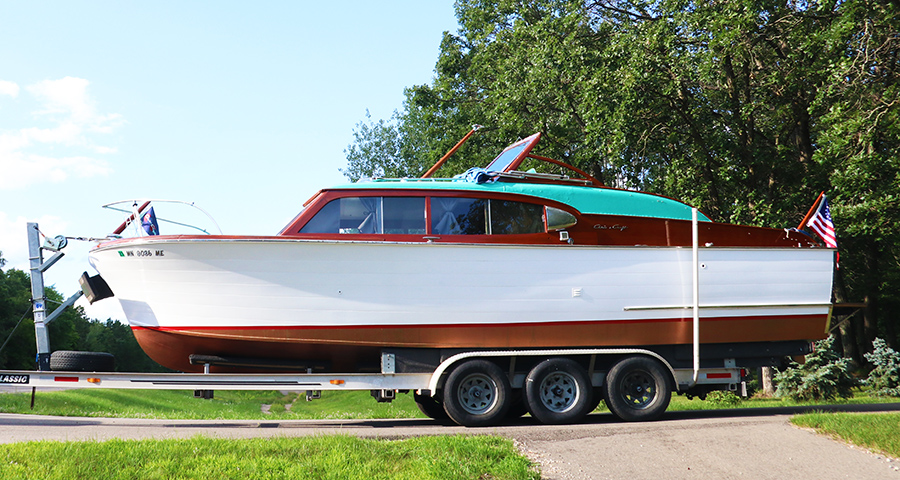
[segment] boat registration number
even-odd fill
[[[0,375],[0,384],[29,384],[29,375]]]

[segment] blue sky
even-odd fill
[[[275,234],[300,211],[302,204],[319,189],[345,181],[339,170],[346,165],[345,149],[352,141],[352,131],[369,110],[373,119],[387,118],[402,105],[404,87],[431,82],[443,32],[458,29],[451,1],[239,2],[146,2],[60,1],[20,2],[0,0],[0,248],[9,268],[28,269],[25,222],[38,222],[46,235],[102,237],[116,228],[125,215],[100,207],[109,202],[145,198],[193,201],[213,216],[225,234]],[[68,296],[78,290],[77,277],[87,269],[88,242],[71,242],[64,259],[45,273],[45,281]],[[203,223],[186,210],[160,203],[156,208],[158,216]],[[87,310],[90,317],[122,317],[113,301],[104,301]],[[162,233],[172,233],[172,227],[162,223]]]

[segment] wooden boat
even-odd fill
[[[692,341],[692,208],[675,200],[646,193],[609,188],[576,168],[529,153],[541,137],[539,133],[507,147],[486,169],[468,172],[473,179],[379,179],[320,190],[281,232],[273,236],[186,235],[140,237],[103,242],[90,252],[90,260],[117,297],[142,348],[158,363],[179,371],[199,371],[190,361],[192,354],[228,358],[232,369],[248,368],[301,370],[311,368],[345,372],[378,370],[382,348],[412,348],[451,352],[480,349],[659,346],[689,345]],[[700,341],[703,345],[824,339],[830,319],[834,251],[796,229],[774,229],[716,223],[698,213]],[[572,177],[519,171],[525,160],[549,162],[572,171]]]

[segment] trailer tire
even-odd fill
[[[508,378],[497,365],[485,360],[468,360],[454,368],[447,377],[443,397],[445,411],[452,420],[458,424],[469,427],[478,427],[494,425],[506,417],[511,401],[511,389]]]
[[[543,424],[557,424],[574,423],[583,419],[592,405],[592,394],[593,390],[587,371],[573,360],[565,358],[551,358],[540,363],[531,370],[525,380],[525,397],[530,413]]]
[[[434,397],[426,395],[421,395],[414,392],[413,397],[416,404],[421,413],[434,420],[444,420],[449,419],[441,401]]]
[[[97,372],[111,372],[115,371],[115,359],[113,355],[105,352],[62,351],[56,351],[51,354],[50,361],[50,369],[56,371]]]
[[[659,362],[651,358],[642,356],[631,356],[620,361],[611,368],[607,374],[606,383],[607,392],[606,396],[607,406],[613,414],[621,420],[630,421],[649,421],[658,419],[665,411],[668,406],[671,397],[670,376],[666,368]]]

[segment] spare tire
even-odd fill
[[[105,352],[62,351],[56,351],[51,354],[50,361],[50,369],[56,371],[97,372],[111,372],[115,371],[115,359],[113,355]]]

